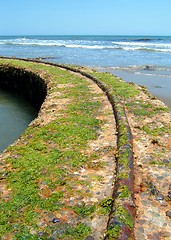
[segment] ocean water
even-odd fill
[[[0,90],[0,137],[1,135],[0,142],[0,153],[8,146],[14,142],[22,133],[28,126],[28,125],[37,115],[36,111],[31,105],[31,104],[22,97],[17,94],[13,92],[1,89]]]
[[[162,100],[171,108],[171,37],[153,36],[154,37],[148,36],[71,36],[0,36],[0,56],[31,58],[39,58],[48,61],[57,63],[72,64],[87,66],[99,69],[100,70],[109,71],[125,80],[137,83],[141,85],[145,85],[151,92]]]

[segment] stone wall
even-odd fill
[[[11,90],[23,95],[36,109],[37,111],[38,112],[46,96],[47,92],[47,86],[44,80],[34,73],[30,71],[26,71],[26,70],[9,66],[0,65],[0,88],[3,89]]]

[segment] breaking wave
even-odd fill
[[[171,43],[164,43],[143,41],[141,42],[137,41],[139,42],[133,41],[134,42],[129,41],[125,42],[119,42],[113,41],[112,43],[116,46],[121,47],[125,50],[134,51],[146,51],[163,52],[171,52]]]
[[[19,38],[15,38],[13,39],[1,39],[0,41],[0,45],[11,45],[30,46],[49,47],[70,48],[77,48],[95,50],[118,50],[133,51],[162,52],[171,53],[171,43],[154,42],[152,39],[144,38],[128,41],[110,41],[112,42],[105,41],[101,41],[79,40],[49,40],[39,39]]]

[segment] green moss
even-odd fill
[[[79,215],[79,216],[84,218],[84,217],[92,215],[92,213],[94,213],[96,209],[96,206],[94,205],[90,205],[86,206],[84,202],[80,205],[74,206],[73,209],[75,212],[75,213]]]
[[[168,112],[168,108],[164,107],[157,107],[147,102],[143,102],[142,100],[137,100],[139,101],[134,101],[128,102],[124,104],[129,108],[130,111],[134,113],[135,116],[152,116],[156,114],[156,113],[163,112]]]
[[[33,234],[31,234],[29,233],[29,229],[23,229],[22,231],[24,232],[22,234],[18,233],[15,234],[15,237],[12,238],[15,240],[19,239],[28,240],[40,240],[40,237]]]
[[[126,99],[132,97],[133,97],[139,93],[139,89],[138,91],[132,84],[128,83],[125,82],[109,73],[101,73],[93,71],[92,70],[91,75],[92,75],[96,77],[102,82],[106,84],[110,90],[111,94],[115,95],[113,96],[118,96],[122,98],[122,99]]]
[[[169,128],[165,126],[161,127],[150,126],[146,125],[147,126],[142,126],[144,127],[140,128],[148,134],[155,136],[159,136],[165,134],[163,133],[168,133],[171,131],[168,129]]]
[[[100,161],[95,161],[97,162],[90,162],[88,163],[88,167],[95,170],[98,170],[104,167],[105,165],[105,163]]]
[[[56,99],[69,99],[67,106],[59,111],[55,120],[44,126],[30,126],[21,137],[22,143],[9,147],[8,149],[10,157],[6,160],[10,167],[7,177],[8,188],[11,189],[10,197],[10,201],[0,200],[0,208],[2,215],[0,222],[2,226],[0,237],[4,236],[7,233],[17,232],[16,236],[20,239],[37,239],[37,236],[30,233],[30,226],[34,225],[33,229],[40,231],[40,227],[36,225],[40,215],[36,211],[37,208],[44,212],[48,212],[52,214],[66,206],[65,198],[69,199],[73,194],[82,197],[86,195],[85,191],[80,191],[76,186],[90,186],[92,183],[87,180],[81,181],[73,173],[85,165],[89,167],[97,170],[105,166],[100,162],[93,164],[92,159],[98,159],[98,153],[90,156],[85,154],[88,147],[88,142],[97,138],[99,129],[104,122],[100,121],[96,117],[100,111],[101,103],[97,100],[98,94],[92,94],[84,78],[58,68],[40,64],[14,60],[0,60],[0,62],[27,69],[47,78],[49,82],[48,94],[57,92]],[[119,167],[123,167],[123,171],[119,173],[118,178],[127,179],[128,177],[129,164],[128,160],[131,146],[127,145],[129,141],[127,133],[126,122],[123,105],[138,118],[143,118],[146,116],[153,116],[159,112],[161,113],[169,110],[162,107],[156,107],[146,102],[134,99],[139,95],[139,91],[134,86],[119,79],[108,73],[101,73],[84,68],[84,70],[96,77],[103,83],[114,97],[115,105],[117,109],[118,119],[118,123],[120,127],[119,146],[117,157],[119,157]],[[73,209],[79,217],[91,217],[94,213],[109,214],[113,205],[113,198],[107,198],[95,205],[85,205],[85,204],[73,206]],[[59,239],[85,239],[91,232],[91,228],[82,223],[78,223],[75,227],[68,225],[64,231],[62,228]],[[121,223],[133,229],[133,220],[128,211],[121,206],[117,206],[115,215]],[[160,128],[155,128],[151,125],[147,125],[141,129],[147,133],[155,136],[171,132],[167,126]],[[121,229],[121,225],[117,225],[106,231],[110,239],[118,239],[119,234]],[[126,198],[129,198],[131,193],[126,185],[120,185],[119,202]],[[48,235],[43,239],[47,239],[52,231],[51,226],[45,227]],[[101,181],[102,177],[97,174],[90,180]],[[61,87],[62,84],[68,84],[68,87]],[[156,161],[150,164],[161,164]],[[44,187],[47,189],[47,196]]]
[[[131,196],[131,192],[130,191],[126,185],[120,185],[118,192],[119,190],[119,196],[118,197],[122,199],[129,198]]]
[[[66,71],[56,68],[39,64],[13,60],[3,60],[3,62],[9,63],[17,67],[29,69],[29,71],[34,71],[38,74],[50,76],[49,89],[49,93],[60,91],[61,96],[70,98],[69,103],[65,109],[61,109],[55,120],[44,126],[29,126],[23,134],[19,143],[8,148],[10,157],[5,161],[10,164],[11,168],[6,179],[8,184],[8,188],[11,188],[10,201],[5,202],[1,198],[0,207],[4,216],[0,219],[3,227],[0,233],[0,237],[5,235],[6,233],[15,231],[8,225],[9,219],[12,219],[12,223],[17,223],[18,236],[25,238],[27,235],[31,240],[32,236],[27,229],[26,233],[22,233],[23,223],[26,227],[37,223],[39,216],[35,213],[37,209],[52,213],[59,210],[65,205],[65,197],[69,198],[73,196],[73,187],[75,187],[74,194],[83,198],[85,192],[77,189],[77,185],[86,186],[90,186],[89,180],[79,181],[77,177],[73,176],[72,172],[80,169],[84,164],[88,164],[91,159],[86,154],[82,153],[87,147],[88,141],[96,139],[97,135],[97,130],[99,130],[102,122],[95,118],[102,104],[97,101],[89,100],[95,98],[97,94],[91,92],[85,79],[81,78]],[[75,210],[79,216],[89,216],[97,209],[93,206],[75,206]],[[90,228],[81,223],[75,229],[73,233],[78,239],[90,232]],[[72,84],[72,87],[58,88],[58,84]],[[41,227],[35,226],[40,231]]]
[[[11,157],[7,160],[12,166],[14,171],[11,171],[8,176],[9,185],[13,193],[12,201],[8,204],[3,205],[5,212],[2,220],[5,225],[10,216],[16,215],[20,209],[24,209],[18,219],[22,222],[17,225],[17,237],[27,239],[37,239],[37,236],[30,234],[29,225],[36,224],[39,215],[35,213],[35,209],[39,208],[46,211],[52,212],[60,210],[64,205],[63,203],[65,195],[72,196],[73,186],[90,184],[85,181],[80,182],[78,179],[69,176],[66,167],[72,170],[76,170],[85,164],[94,169],[104,168],[104,165],[100,162],[92,166],[92,158],[98,159],[98,155],[88,157],[79,150],[87,148],[87,141],[96,139],[99,128],[102,122],[95,118],[101,104],[97,101],[90,101],[92,96],[84,80],[72,75],[72,82],[71,79],[71,74],[62,70],[34,64],[22,62],[21,66],[36,70],[37,72],[44,71],[44,74],[50,75],[53,80],[52,88],[48,92],[53,92],[60,91],[63,98],[69,98],[72,100],[68,105],[66,109],[62,109],[60,114],[56,117],[56,120],[43,127],[29,127],[22,136],[22,141],[28,143],[25,145],[17,145],[9,148],[15,157]],[[98,208],[101,214],[109,214],[113,203],[113,198],[108,198],[101,201],[98,206],[92,205],[88,206],[84,204],[80,206],[77,205],[72,208],[78,216],[82,218],[87,217],[91,217]],[[91,229],[81,222],[74,228],[68,226],[60,238],[64,238],[75,239],[82,239],[90,234]],[[109,81],[111,89],[116,86],[119,88],[117,93],[126,97],[133,94],[130,89],[126,92],[127,85],[117,79],[114,85],[112,86],[113,79],[111,75]],[[121,130],[123,134],[119,141],[121,148],[127,141],[125,126],[121,120]],[[44,194],[43,190],[40,192],[40,183],[48,189],[50,195],[42,198],[39,194]],[[58,83],[61,84],[73,83],[72,88],[57,88]],[[84,196],[85,192],[75,190],[75,194],[79,196]],[[123,156],[122,160],[127,166],[127,153]],[[93,180],[101,181],[103,177],[96,175]],[[111,236],[117,234],[118,229],[112,229]],[[122,106],[118,106],[121,116],[124,112]],[[104,79],[109,76],[104,74],[101,79],[108,82]],[[51,230],[47,228],[47,236],[49,236]],[[13,64],[17,66],[19,63],[13,60]],[[61,190],[54,190],[59,186]],[[7,226],[5,232],[9,232]],[[18,220],[14,218],[14,222]],[[35,229],[39,229],[36,225]],[[23,233],[19,233],[23,230]]]
[[[66,237],[70,237],[69,239],[79,240],[83,240],[84,239],[89,235],[91,234],[91,228],[83,223],[79,223],[75,228],[68,227],[64,235],[60,237],[62,238],[61,239],[65,237],[66,235]]]
[[[124,207],[120,206],[119,206],[117,207],[116,208],[115,215],[121,222],[122,223],[126,225],[131,229],[133,228],[134,224],[133,218],[132,217]]]
[[[102,200],[99,204],[100,208],[101,206],[100,213],[103,214],[109,214],[111,212],[113,203],[113,199],[111,198],[106,198]]]
[[[148,163],[151,165],[164,166],[168,167],[166,168],[171,168],[171,167],[170,163],[161,162],[159,159],[159,161],[155,160],[153,160]]]
[[[112,228],[107,230],[107,237],[109,240],[113,240],[111,239],[116,240],[117,240],[119,236],[121,230],[121,226],[117,225]]]
[[[123,148],[120,149],[119,156],[119,160],[118,165],[121,166],[123,166],[121,167],[125,169],[121,171],[123,172],[127,170],[128,170],[129,163],[128,159],[129,159],[130,150],[127,148],[128,149],[124,149],[124,146],[124,145],[122,146]]]
[[[122,172],[118,174],[118,179],[128,179],[129,177],[129,176],[126,172]]]

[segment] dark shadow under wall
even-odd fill
[[[30,71],[26,71],[25,69],[16,68],[11,66],[8,66],[0,65],[0,88],[8,90],[17,92],[19,94],[23,95],[25,99],[29,101],[36,110],[38,113],[39,111],[41,106],[45,99],[47,92],[47,86],[44,80],[34,73]]]

